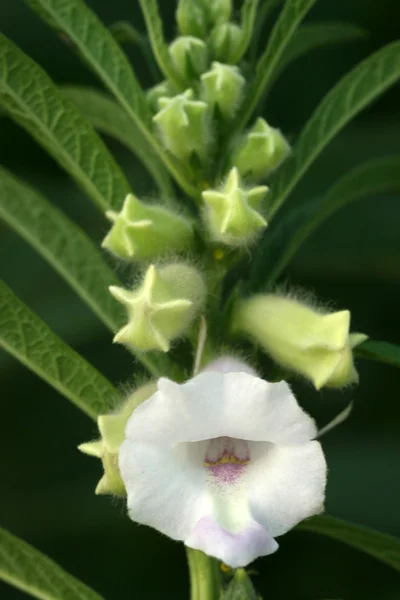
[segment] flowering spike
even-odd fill
[[[226,63],[232,63],[237,52],[238,47],[241,42],[243,35],[241,27],[232,22],[227,22],[215,26],[210,35],[208,42],[213,59],[219,61]]]
[[[224,64],[217,62],[212,62],[212,69],[208,71],[201,76],[203,97],[209,106],[213,108],[217,105],[224,118],[228,119],[232,119],[239,106],[241,100],[245,82],[244,78],[237,67]]]
[[[334,387],[341,387],[358,381],[358,376],[353,363],[352,348],[354,343],[361,343],[365,338],[359,333],[355,339],[349,336],[350,314],[347,310],[328,314],[322,313],[292,298],[269,294],[270,295],[257,295],[237,302],[232,314],[232,330],[244,333],[257,342],[279,363],[284,367],[292,370],[310,379],[318,390],[323,386]]]
[[[114,342],[121,343],[140,351],[160,350],[167,353],[171,342],[185,333],[194,318],[198,313],[205,299],[205,287],[202,277],[194,268],[182,263],[173,263],[158,269],[153,265],[148,268],[141,286],[131,291],[114,286],[110,286],[110,291],[114,297],[126,307],[128,313],[129,321],[114,337]]]
[[[111,229],[101,245],[122,259],[149,259],[158,257],[165,253],[176,252],[190,249],[194,242],[194,233],[190,221],[179,215],[161,206],[153,205],[147,205],[139,201],[133,194],[129,194],[126,198],[121,212],[107,211],[106,216],[113,224]]]
[[[234,153],[232,159],[232,164],[238,168],[242,176],[249,175],[257,179],[265,177],[279,166],[287,157],[291,150],[287,141],[278,129],[272,128],[264,119],[259,118],[247,134]]]
[[[106,415],[102,415],[98,417],[98,426],[101,436],[99,440],[92,442],[82,444],[77,448],[85,454],[101,459],[104,470],[104,474],[98,483],[94,493],[97,495],[110,494],[125,495],[125,487],[120,475],[118,463],[118,456],[119,448],[124,440],[126,423],[133,412],[143,401],[147,399],[155,392],[157,388],[155,383],[148,383],[138,388],[132,393],[128,397],[120,409],[113,413]]]
[[[193,90],[189,89],[182,94],[169,98],[161,98],[159,101],[160,110],[153,118],[164,146],[175,156],[184,161],[190,158],[193,153],[197,153],[200,157],[204,157],[208,139],[208,135],[206,117],[207,106],[205,102],[193,100]]]
[[[206,190],[202,194],[205,205],[203,216],[211,237],[215,241],[234,246],[244,245],[253,240],[268,224],[258,210],[260,204],[269,189],[265,186],[259,186],[247,190],[241,187],[239,174],[237,169],[233,168],[230,172],[224,185],[218,190]]]
[[[187,81],[197,77],[207,69],[208,65],[208,51],[207,46],[204,41],[193,36],[182,36],[175,39],[169,47],[169,51],[174,65],[178,73]]]

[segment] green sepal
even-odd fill
[[[235,23],[231,22],[227,22],[215,26],[212,31],[208,39],[208,45],[213,59],[222,62],[230,64],[233,63],[242,39],[243,33],[241,27]]]
[[[232,119],[240,105],[244,88],[246,82],[244,78],[241,74],[239,68],[214,61],[212,64],[212,68],[201,76],[202,88],[202,97],[211,109],[215,109],[217,105],[220,112],[225,119]]]
[[[208,48],[204,41],[194,36],[180,36],[173,41],[168,48],[174,65],[177,71],[184,81],[190,82],[193,79],[198,77],[207,70],[209,64],[208,55]]]

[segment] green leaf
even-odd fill
[[[241,10],[241,16],[242,38],[235,55],[232,58],[231,63],[236,64],[240,60],[245,53],[252,39],[252,35],[255,27],[256,19],[258,12],[259,0],[244,0]]]
[[[95,420],[99,414],[103,414],[115,408],[119,401],[119,396],[116,390],[107,379],[53,333],[48,326],[26,307],[11,291],[4,283],[0,282],[0,346],[16,358],[66,397],[90,417]]]
[[[130,191],[129,185],[118,166],[99,137],[77,111],[62,95],[44,71],[9,40],[0,34],[0,103],[10,116],[36,139],[78,183],[95,203],[103,210],[120,207],[125,197]]]
[[[338,83],[323,99],[303,129],[295,145],[292,157],[283,165],[271,187],[270,200],[269,219],[273,216],[315,159],[333,137],[354,117],[400,78],[400,42],[397,41],[381,49],[363,61],[342,78]]]
[[[374,361],[388,364],[396,367],[400,367],[400,346],[392,344],[387,342],[381,341],[368,340],[356,348],[355,351],[356,355],[362,358],[369,359]]]
[[[266,28],[266,24],[271,14],[275,9],[278,5],[282,4],[283,0],[264,0],[261,4],[257,12],[256,19],[253,30],[251,42],[250,61],[251,64],[255,63],[258,55],[258,49],[260,37],[265,34]]]
[[[108,267],[98,249],[85,233],[62,213],[31,187],[20,181],[0,166],[0,217],[40,253],[43,257],[71,286],[92,309],[106,326],[115,332],[122,323],[120,308],[108,292],[108,285],[120,285],[112,269]]]
[[[43,600],[102,600],[101,596],[71,575],[42,553],[24,541],[16,537],[0,527],[0,579],[36,598]]]
[[[241,130],[247,123],[274,74],[283,53],[290,40],[295,32],[298,25],[317,0],[287,0],[279,18],[274,27],[265,50],[263,54],[256,65],[255,76],[249,87],[234,126],[235,133]]]
[[[109,26],[109,29],[116,41],[121,44],[128,43],[136,44],[140,49],[147,63],[155,84],[158,83],[160,79],[160,73],[152,52],[147,36],[138,31],[132,24],[127,21],[118,21]]]
[[[325,220],[332,216],[335,212],[358,199],[385,192],[400,192],[400,156],[391,156],[368,161],[352,170],[340,179],[330,188],[326,194],[291,211],[282,219],[273,220],[271,226],[266,232],[255,253],[252,276],[252,280],[270,284],[276,280],[305,241]]]
[[[139,136],[137,126],[123,109],[111,98],[106,94],[93,88],[81,86],[62,87],[62,93],[73,102],[81,114],[86,119],[98,130],[116,139],[135,154],[143,164],[154,179],[166,200],[174,196],[168,173],[148,142],[143,138],[140,144],[137,140]]]
[[[80,0],[29,0],[28,4],[35,9],[42,18],[44,14],[48,23],[52,26],[64,32],[76,47],[83,58],[97,74],[125,110],[137,127],[136,144],[140,145],[144,138],[168,169],[177,182],[187,194],[195,198],[200,198],[200,191],[192,184],[184,167],[167,154],[152,133],[151,114],[146,102],[145,96],[136,78],[129,61],[109,30],[105,27],[93,12]]]
[[[164,40],[163,25],[159,12],[157,0],[139,0],[139,2],[144,18],[154,56],[160,69],[166,78],[172,82],[179,90],[184,91],[186,86],[184,81],[180,77],[173,65],[167,46]]]
[[[326,515],[318,515],[301,523],[296,529],[321,534],[349,545],[400,571],[400,540],[393,536],[379,532],[369,528]]]
[[[366,31],[361,27],[351,24],[339,22],[329,22],[323,23],[319,22],[308,25],[304,25],[300,26],[293,36],[282,56],[275,71],[274,79],[277,79],[288,66],[295,60],[307,53],[320,47],[361,39],[366,37]]]

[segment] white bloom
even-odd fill
[[[119,452],[119,467],[127,490],[129,514],[134,521],[152,526],[175,540],[182,540],[186,545],[216,557],[233,567],[244,566],[259,556],[270,554],[279,547],[274,537],[284,534],[302,520],[322,511],[326,476],[326,466],[320,443],[312,440],[317,432],[314,422],[299,406],[286,382],[269,383],[255,376],[247,366],[231,360],[231,372],[227,372],[228,358],[209,366],[208,370],[181,385],[166,379],[159,379],[157,392],[136,409],[128,422],[125,439]]]

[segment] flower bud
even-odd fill
[[[240,568],[235,570],[234,575],[227,588],[223,596],[223,600],[257,600],[257,596],[251,581],[244,568]]]
[[[112,295],[127,308],[129,322],[114,336],[114,342],[121,343],[140,351],[160,350],[164,352],[169,352],[171,342],[185,333],[203,306],[206,294],[206,288],[202,277],[196,269],[184,263],[174,263],[157,268],[152,264],[148,269],[140,286],[132,290],[113,286],[109,288]]]
[[[102,243],[102,247],[106,248],[122,259],[150,259],[158,257],[166,253],[183,251],[191,248],[194,242],[194,234],[192,226],[189,220],[161,206],[155,205],[147,205],[139,201],[132,193],[126,197],[121,212],[107,211],[106,216],[113,224],[109,232]]]
[[[153,118],[164,146],[175,156],[183,161],[188,160],[193,153],[197,153],[201,157],[204,157],[208,139],[208,134],[206,118],[207,104],[201,101],[193,100],[193,91],[189,89],[183,93],[172,98],[163,98],[159,99],[160,110]]]
[[[245,245],[253,240],[268,224],[259,211],[259,206],[268,191],[267,186],[259,186],[247,189],[241,187],[239,174],[237,169],[233,168],[230,172],[225,183],[220,189],[203,191],[202,195],[204,202],[203,218],[212,240],[234,246]]]
[[[358,375],[353,362],[352,348],[367,338],[361,334],[349,335],[350,317],[348,310],[327,314],[322,313],[292,298],[269,294],[267,295],[257,295],[237,302],[232,314],[232,331],[242,333],[259,343],[266,352],[279,364],[302,375],[311,380],[318,391],[322,386],[339,387],[358,382]]]
[[[245,80],[237,67],[224,64],[217,62],[212,62],[212,69],[208,71],[201,76],[202,86],[202,96],[206,103],[213,109],[217,106],[223,117],[227,119],[232,119],[239,106],[245,84]]]
[[[221,24],[227,22],[231,18],[232,12],[232,0],[205,0],[206,10],[207,10],[209,22],[212,26]]]
[[[173,95],[173,90],[170,83],[166,80],[152,87],[146,91],[146,95],[147,103],[154,114],[158,111],[158,100],[163,97],[168,98]]]
[[[136,408],[140,404],[151,396],[157,391],[157,387],[155,383],[149,383],[140,387],[131,394],[119,410],[107,415],[102,415],[98,417],[98,427],[100,432],[101,438],[95,441],[82,444],[77,448],[85,454],[99,458],[103,462],[104,474],[96,488],[95,493],[99,495],[104,494],[113,494],[121,496],[125,496],[125,487],[120,475],[118,464],[118,454],[119,448],[125,437],[125,429],[128,419]]]
[[[180,36],[169,47],[169,52],[176,70],[182,78],[188,81],[198,77],[208,68],[208,51],[207,46],[203,40],[192,36]]]
[[[232,63],[243,36],[242,29],[236,24],[232,22],[228,22],[215,26],[213,29],[208,40],[208,45],[214,60],[226,63]]]
[[[290,146],[285,138],[278,129],[270,127],[264,119],[259,118],[251,130],[245,136],[243,140],[234,153],[231,162],[238,168],[241,175],[244,176],[249,175],[257,179],[265,177],[279,166],[287,157],[291,151]]]
[[[176,18],[180,34],[185,35],[192,35],[201,38],[206,38],[208,31],[208,22],[207,13],[205,9],[205,0],[179,0],[179,1],[176,13]]]

